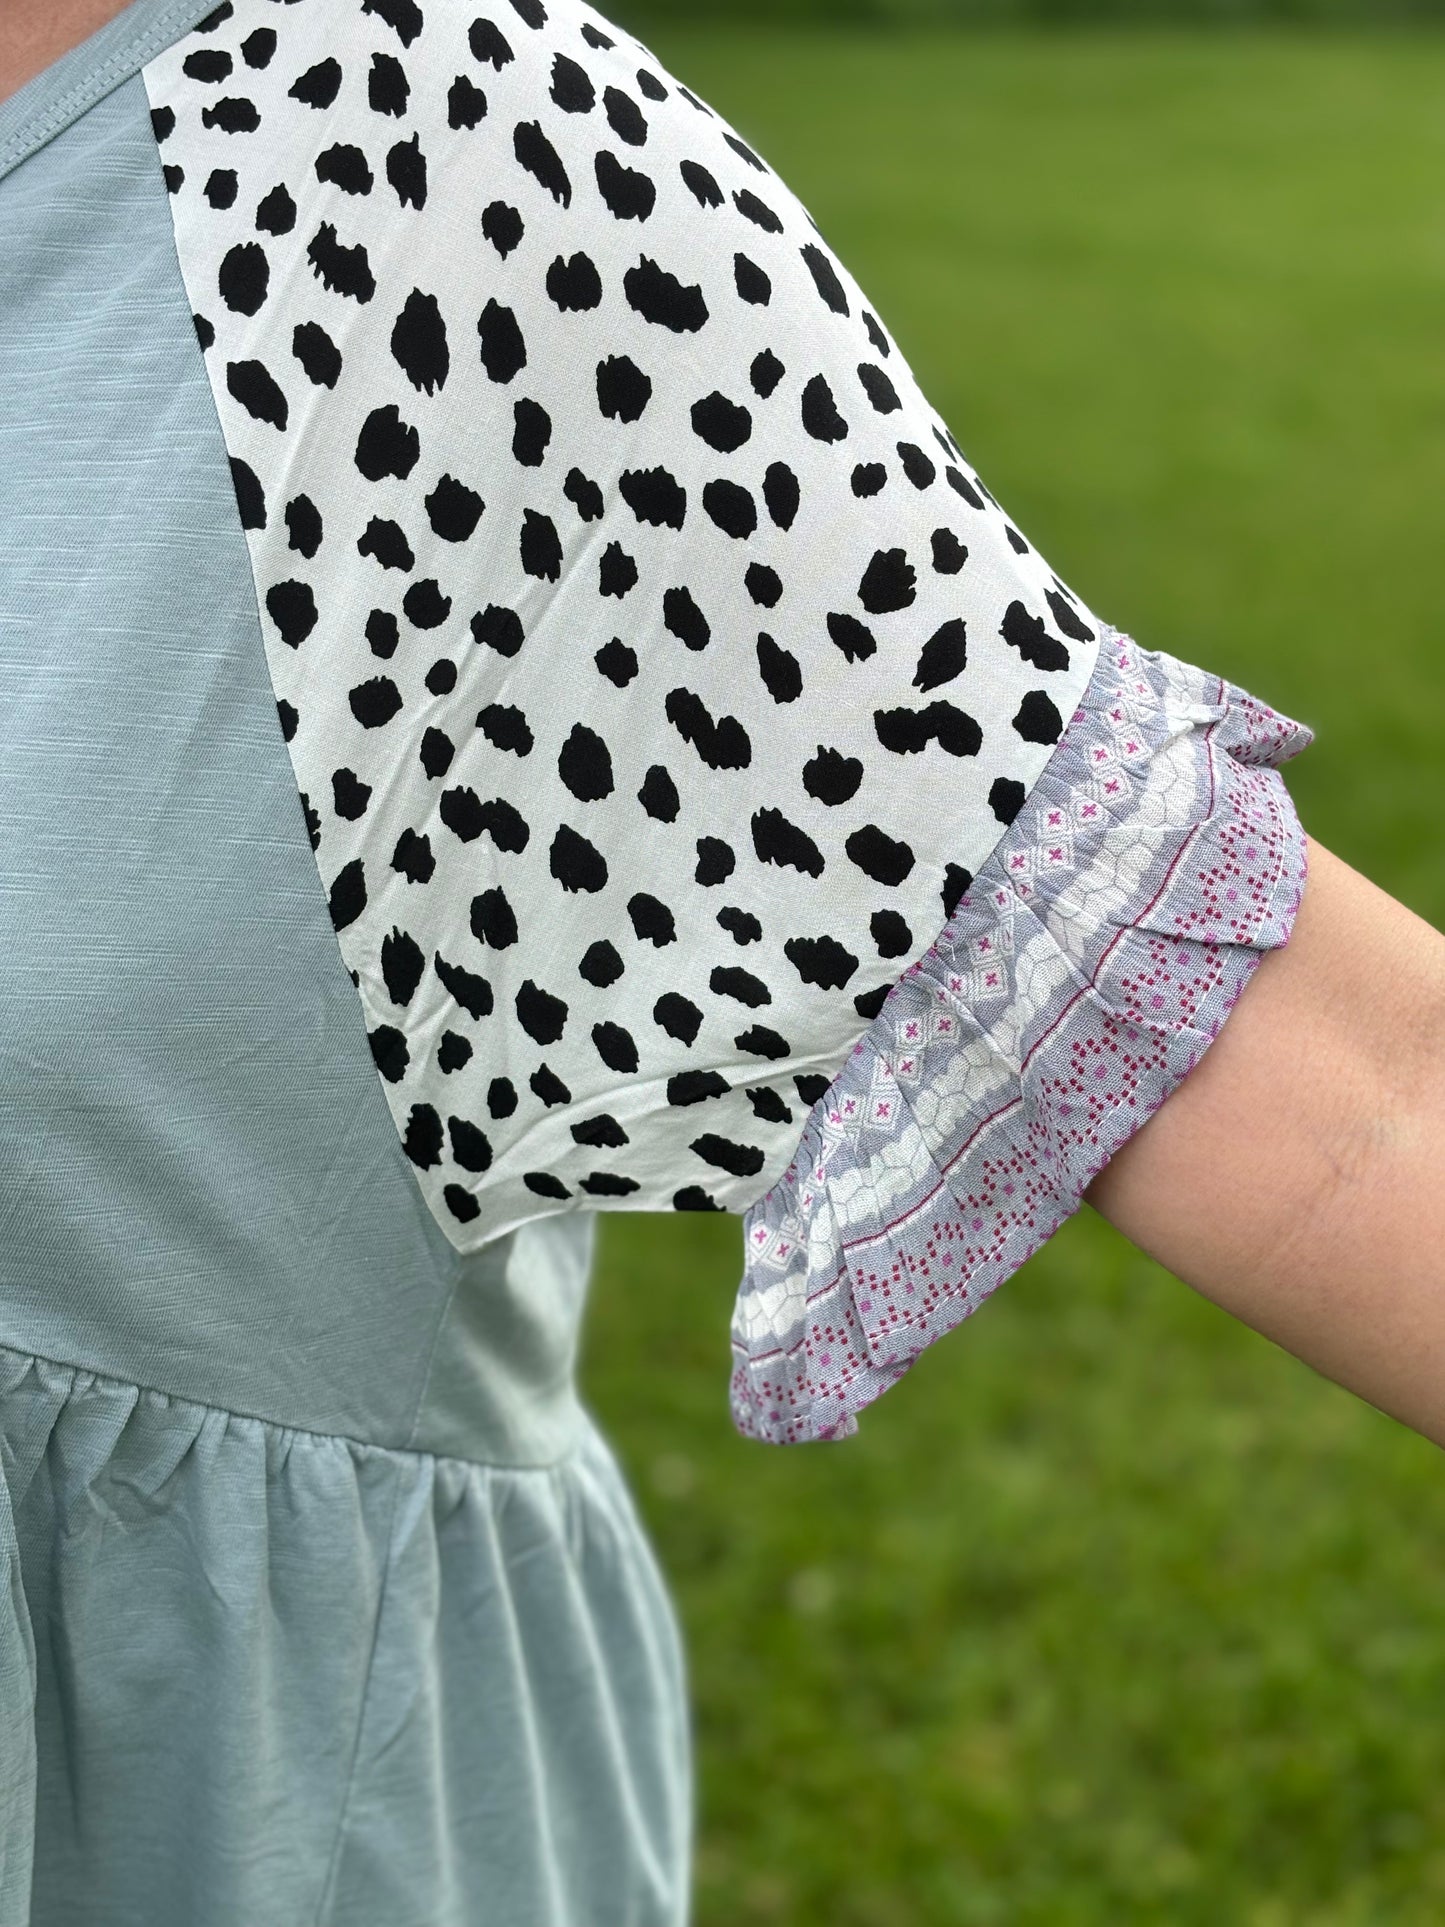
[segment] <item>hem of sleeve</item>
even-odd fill
[[[966,1318],[1079,1208],[1089,1181],[1183,1081],[1220,1029],[1266,951],[1288,942],[1307,878],[1307,839],[1277,766],[1310,745],[1315,733],[1228,681],[1106,629],[1091,683],[1038,781],[930,949],[904,973],[807,1120],[788,1170],[744,1215],[745,1268],[732,1319],[731,1418],[740,1433],[776,1445],[843,1438],[857,1431],[857,1414],[896,1382],[927,1347]]]

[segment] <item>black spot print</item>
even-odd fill
[[[639,90],[654,101],[665,101],[668,97],[668,89],[654,73],[645,68],[638,68],[636,76]],[[603,44],[610,46],[615,44],[603,38]],[[584,35],[591,30],[584,28]]]
[[[600,988],[606,988],[623,975],[624,968],[623,961],[613,945],[605,939],[597,939],[588,947],[579,964],[579,973],[584,980]]]
[[[953,618],[943,623],[923,644],[912,682],[913,686],[923,691],[935,688],[955,678],[966,667],[966,624],[962,618]]]
[[[753,305],[769,305],[771,298],[772,288],[770,278],[765,271],[742,252],[737,252],[734,257],[734,276],[737,293],[742,300]]]
[[[849,432],[848,425],[839,411],[832,391],[825,377],[821,373],[811,378],[805,387],[802,399],[802,420],[807,433],[815,439],[826,442],[832,442],[845,439]]]
[[[296,204],[284,186],[279,183],[263,197],[256,207],[255,223],[258,229],[278,237],[290,232],[294,227],[297,216]],[[302,327],[316,324],[298,324],[298,333]]]
[[[417,987],[425,968],[425,955],[414,938],[394,925],[381,946],[382,977],[390,1000],[399,1005],[408,1004]]]
[[[390,342],[392,355],[415,389],[432,395],[445,385],[449,369],[449,355],[446,330],[436,297],[413,287],[394,325]]]
[[[814,244],[808,243],[802,247],[801,252],[820,295],[828,307],[837,314],[846,316],[850,312],[847,297],[834,265],[826,253]]]
[[[623,550],[620,544],[615,541],[608,545],[599,562],[599,594],[619,598],[625,597],[637,584],[639,573],[635,560]],[[598,651],[599,658],[604,652]]]
[[[348,693],[349,705],[357,721],[366,729],[383,727],[399,713],[403,706],[402,696],[394,681],[388,676],[380,675],[354,687]]]
[[[934,571],[941,574],[950,575],[958,573],[967,561],[969,551],[948,528],[941,528],[934,531],[932,538],[932,554]]]
[[[368,480],[377,481],[386,476],[406,479],[420,455],[420,439],[416,429],[403,421],[395,404],[387,404],[371,410],[360,430],[354,456],[355,466]]]
[[[714,391],[694,404],[691,411],[691,421],[694,432],[711,447],[720,452],[731,452],[744,445],[752,434],[752,418],[748,408],[732,402],[720,392]]]
[[[241,43],[242,57],[246,64],[256,70],[264,69],[269,63],[275,52],[277,37],[273,29],[262,27],[253,30]]]
[[[238,190],[237,176],[234,169],[217,168],[212,170],[206,181],[204,191],[208,202],[217,209],[227,209],[235,203]]]
[[[697,838],[697,861],[694,872],[695,881],[707,888],[726,881],[736,867],[736,856],[730,846],[721,839],[710,836]]]
[[[784,953],[797,971],[803,982],[814,984],[821,988],[843,988],[857,969],[859,960],[832,936],[826,934],[817,938],[790,937],[783,945]]]
[[[627,907],[635,933],[640,941],[648,941],[660,949],[676,940],[675,920],[670,909],[656,897],[646,892],[637,892],[628,900]]]
[[[164,142],[174,131],[176,117],[173,109],[167,106],[151,109],[150,121],[154,138],[159,142]]]
[[[468,41],[472,54],[479,62],[490,65],[499,72],[514,59],[513,50],[499,29],[490,20],[479,18],[472,22],[468,30]]]
[[[382,1025],[367,1034],[374,1060],[381,1074],[387,1081],[394,1082],[402,1079],[409,1062],[410,1054],[404,1033],[392,1026]],[[337,915],[337,908],[333,902],[333,915]],[[345,927],[339,923],[338,928]]]
[[[747,218],[769,233],[781,233],[784,226],[779,216],[748,188],[733,193],[734,206]]]
[[[596,102],[596,90],[585,69],[560,51],[554,57],[550,94],[551,99],[563,112],[576,113],[590,112]]]
[[[555,581],[560,577],[563,554],[561,542],[552,519],[542,513],[527,508],[525,512],[520,541],[521,564],[525,572],[536,578]]]
[[[820,744],[805,766],[803,772],[803,785],[809,794],[827,806],[837,806],[852,799],[862,782],[864,771],[861,759],[847,756],[837,749]]]
[[[560,157],[537,121],[518,123],[514,131],[514,153],[517,161],[555,201],[564,206],[571,206],[571,184]]]
[[[1017,650],[1024,661],[1041,670],[1048,671],[1066,669],[1070,662],[1070,653],[1067,646],[1049,633],[1042,619],[1031,616],[1023,603],[1016,599],[1008,605],[1000,630],[1003,640]]]
[[[1045,598],[1058,626],[1066,636],[1079,641],[1091,641],[1095,639],[1095,631],[1084,622],[1065,596],[1052,589],[1046,592]]]
[[[605,417],[631,423],[641,416],[652,394],[651,379],[627,355],[614,355],[599,363],[596,372],[596,386],[600,411]]]
[[[552,876],[569,892],[596,892],[605,887],[609,868],[602,854],[585,836],[563,823],[556,831],[549,853],[549,866]]]
[[[546,290],[554,303],[562,312],[590,310],[598,306],[602,299],[602,283],[595,265],[588,255],[579,251],[568,258],[557,256],[546,274]]]
[[[395,654],[400,642],[400,631],[398,619],[394,613],[378,608],[373,608],[366,619],[365,632],[371,653],[380,659],[389,659]]]
[[[284,394],[262,362],[254,359],[228,362],[226,366],[227,391],[254,419],[266,422],[279,429],[285,429],[288,418],[288,408]]]
[[[308,559],[314,557],[321,544],[323,528],[321,515],[311,498],[303,493],[299,493],[286,504],[284,518],[288,533],[288,547],[299,552]]]
[[[491,202],[482,214],[481,223],[483,235],[504,259],[518,246],[524,235],[524,224],[518,209],[505,202],[499,200]]]
[[[329,894],[328,907],[334,927],[339,930],[348,926],[362,913],[368,900],[362,860],[358,858],[347,863],[334,878]],[[406,1059],[406,1045],[401,1039],[401,1059],[404,1066]]]
[[[876,639],[866,625],[849,614],[841,612],[828,613],[826,624],[831,639],[849,661],[867,660],[877,651]]]
[[[493,702],[483,707],[477,715],[477,723],[490,742],[499,749],[508,750],[520,756],[528,755],[534,746],[533,734],[521,709],[513,705]]]
[[[678,333],[695,332],[704,326],[709,316],[701,286],[685,284],[649,257],[643,256],[638,264],[627,270],[622,280],[628,304],[647,321]]]
[[[376,560],[382,568],[397,568],[408,572],[414,565],[415,558],[404,532],[395,521],[389,518],[371,517],[357,544],[358,553]]]
[[[408,47],[421,31],[423,19],[421,11],[415,0],[362,0],[362,12],[375,14],[396,32],[403,46]]]
[[[454,1116],[448,1118],[448,1132],[453,1158],[464,1170],[480,1172],[489,1168],[493,1155],[489,1141],[480,1128],[468,1120]]]
[[[541,0],[512,0],[513,8],[526,25],[534,29],[539,29],[546,23],[547,14]]]
[[[780,1094],[768,1087],[750,1087],[745,1091],[755,1114],[762,1121],[774,1123],[787,1123],[792,1121],[793,1114]]]
[[[514,434],[512,448],[515,459],[524,466],[538,466],[543,462],[552,432],[551,419],[541,405],[530,399],[522,398],[514,404]]]
[[[859,364],[857,371],[860,382],[873,408],[879,413],[885,414],[901,410],[902,403],[888,375],[874,364],[865,362]]]
[[[654,1021],[669,1035],[690,1046],[694,1042],[702,1024],[702,1011],[681,993],[669,992],[658,998],[653,1010]]]
[[[772,1059],[784,1058],[791,1054],[788,1042],[777,1032],[766,1026],[754,1025],[735,1037],[733,1041],[736,1048],[749,1054]]]
[[[972,507],[981,510],[985,507],[983,498],[973,486],[954,465],[945,465],[945,477],[949,485]]]
[[[1022,808],[1026,794],[1024,785],[1015,779],[1000,777],[994,781],[989,790],[988,801],[995,816],[1000,823],[1007,825],[1014,821]]]
[[[260,115],[253,101],[242,96],[228,96],[203,109],[201,119],[204,127],[214,127],[227,134],[254,132],[260,125]]]
[[[489,948],[499,950],[508,949],[517,942],[519,933],[515,912],[503,889],[497,885],[480,893],[472,899],[469,909],[469,926],[474,936]]]
[[[669,1077],[666,1088],[667,1102],[671,1105],[682,1107],[727,1094],[731,1088],[719,1072],[708,1070],[686,1070]]]
[[[349,143],[338,143],[320,152],[315,162],[315,170],[318,180],[335,184],[347,193],[361,195],[369,194],[374,184],[373,174],[361,149]]]
[[[907,954],[913,949],[913,938],[907,922],[896,910],[877,910],[870,919],[870,933],[881,957],[892,958]]]
[[[260,529],[266,527],[267,513],[263,487],[250,465],[240,458],[231,456],[229,462],[242,527]]]
[[[907,441],[900,441],[895,445],[907,479],[919,490],[928,488],[936,479],[937,471],[935,465],[925,452],[914,443]]]
[[[473,534],[484,511],[484,505],[480,496],[468,486],[449,474],[443,474],[431,492],[423,499],[430,525],[435,533],[444,540],[455,543],[466,541]]]
[[[656,188],[649,176],[625,166],[605,149],[596,156],[595,173],[599,191],[612,214],[619,219],[647,220],[653,211],[656,198]]]
[[[861,498],[868,498],[880,493],[886,485],[887,469],[879,463],[860,464],[854,467],[851,478],[852,493]]]
[[[572,1135],[577,1142],[595,1148],[617,1148],[629,1142],[628,1134],[611,1113],[603,1112],[573,1124],[570,1128]]]
[[[614,637],[594,653],[594,661],[601,674],[618,688],[624,688],[637,676],[639,667],[636,653],[619,639]]]
[[[624,470],[618,479],[620,493],[639,521],[655,526],[683,527],[686,513],[686,492],[667,469],[659,467],[650,470]]]
[[[648,770],[638,793],[638,798],[648,815],[659,821],[670,823],[676,819],[681,807],[681,801],[676,785],[664,765],[654,764]]]
[[[401,600],[402,613],[414,629],[439,629],[452,611],[452,598],[442,594],[441,585],[433,576],[425,576],[421,581],[412,583]]]
[[[1063,721],[1058,709],[1045,692],[1038,690],[1026,694],[1011,725],[1024,740],[1041,744],[1055,744],[1063,732]]]
[[[604,1021],[593,1026],[591,1035],[599,1056],[609,1069],[630,1074],[638,1068],[639,1058],[635,1042],[626,1028],[614,1022]]]
[[[831,1086],[831,1081],[827,1076],[820,1073],[797,1073],[794,1077],[793,1081],[801,1102],[810,1108],[820,1100]]]
[[[902,883],[913,870],[915,859],[913,852],[906,842],[891,837],[878,826],[870,823],[862,826],[845,839],[844,849],[851,861],[872,879],[884,885],[895,886]]]
[[[425,204],[427,193],[427,172],[425,156],[420,148],[418,137],[414,134],[409,140],[398,142],[388,151],[386,162],[387,178],[401,205],[422,208]]]
[[[448,773],[455,756],[455,745],[445,732],[429,725],[424,732],[418,754],[418,758],[428,778],[436,781]]]
[[[318,616],[313,590],[307,582],[292,579],[275,583],[266,592],[265,605],[283,641],[292,648],[298,647],[315,626]]]
[[[568,472],[563,485],[564,494],[584,521],[600,520],[606,510],[602,492],[599,486],[575,467]]]
[[[738,907],[728,906],[718,912],[716,919],[719,926],[728,931],[740,946],[759,941],[762,937],[762,925],[756,916]]]
[[[443,1138],[441,1120],[433,1106],[423,1103],[412,1105],[403,1139],[403,1149],[412,1162],[423,1168],[428,1168],[440,1163]]]
[[[564,1033],[569,1009],[564,1000],[546,991],[529,978],[523,981],[516,994],[515,1006],[519,1022],[534,1042],[545,1045],[558,1041]]]
[[[360,242],[350,247],[339,243],[333,223],[322,222],[308,245],[307,256],[317,277],[328,290],[366,303],[375,294],[375,284],[365,247]]]
[[[760,675],[766,689],[776,703],[785,704],[796,700],[802,691],[801,669],[795,656],[780,645],[767,633],[758,633],[756,652]]]
[[[763,490],[764,501],[773,522],[785,531],[791,527],[800,505],[801,493],[797,476],[784,462],[777,461],[769,465],[764,477]]]
[[[755,392],[763,399],[769,398],[776,388],[785,371],[783,365],[771,351],[765,349],[756,356],[750,366],[750,382]]]
[[[962,897],[972,885],[974,875],[964,867],[949,862],[946,868],[944,885],[941,894],[945,918],[951,919]]]
[[[709,988],[716,994],[734,999],[751,1008],[764,1007],[772,1002],[772,995],[767,985],[755,974],[739,966],[718,965],[714,967],[709,976]]]
[[[471,1059],[474,1053],[472,1043],[457,1031],[448,1030],[443,1032],[437,1052],[438,1067],[446,1074],[451,1074],[463,1068]]]
[[[298,324],[293,330],[292,351],[307,376],[316,385],[334,389],[342,368],[342,357],[334,342],[318,323],[309,322]]]
[[[568,1198],[571,1194],[565,1185],[554,1174],[530,1171],[523,1173],[523,1181],[536,1195],[559,1200]]]
[[[862,606],[871,614],[894,612],[910,607],[915,599],[915,572],[902,548],[875,551],[860,583],[858,594]]]
[[[780,811],[772,807],[754,811],[751,820],[752,839],[758,860],[762,863],[797,869],[813,877],[821,875],[824,868],[823,856],[817,845],[807,833],[784,817]]]
[[[606,797],[615,788],[611,758],[606,743],[594,730],[579,722],[574,725],[559,754],[558,771],[565,786],[579,801],[594,801]]]
[[[618,138],[628,145],[639,146],[645,144],[648,132],[646,119],[635,102],[617,87],[607,87],[603,97],[605,110],[609,124]]]
[[[399,60],[388,52],[373,52],[368,77],[368,102],[372,111],[382,115],[400,117],[406,112],[410,90],[406,74]]]
[[[224,304],[235,314],[254,314],[266,299],[266,286],[270,280],[270,267],[266,261],[266,252],[253,241],[245,241],[225,252],[215,280]]]
[[[764,564],[754,563],[749,565],[745,573],[745,585],[751,599],[760,606],[772,608],[780,601],[783,593],[782,581],[775,570]]]
[[[744,726],[734,717],[726,715],[714,720],[701,698],[685,688],[675,688],[667,693],[664,706],[667,719],[710,768],[745,768],[751,764],[751,744]]]
[[[489,300],[478,321],[481,362],[490,380],[505,385],[526,365],[527,357],[523,336],[514,311],[500,304],[493,298]]]
[[[436,865],[429,838],[408,828],[403,830],[396,843],[391,860],[392,869],[413,884],[424,884],[432,879]]]
[[[977,755],[982,742],[982,733],[975,719],[946,701],[938,700],[919,711],[901,708],[874,711],[875,732],[884,747],[897,753],[910,754],[921,752],[934,740],[951,756]]]
[[[758,520],[756,507],[751,493],[740,485],[725,479],[717,479],[706,484],[703,491],[703,506],[710,519],[727,534],[736,539],[746,538],[756,531]]]
[[[523,626],[517,613],[510,608],[498,605],[490,605],[471,619],[470,627],[474,640],[509,658],[515,656],[521,648],[524,638]]]
[[[474,128],[488,113],[488,105],[485,93],[466,76],[458,75],[452,81],[447,94],[447,123],[450,128],[457,130]]]
[[[663,600],[664,625],[690,650],[699,651],[707,647],[711,634],[710,626],[705,615],[687,588],[683,586],[666,590]]]
[[[339,62],[333,57],[327,57],[299,75],[287,91],[289,96],[310,107],[321,109],[330,107],[336,99],[342,78],[342,70]]]
[[[715,209],[723,204],[723,194],[712,174],[701,164],[691,160],[684,160],[678,165],[682,179],[701,207]]]
[[[533,1093],[548,1107],[564,1104],[570,1101],[571,1092],[565,1082],[544,1064],[534,1071],[528,1081]],[[553,1184],[561,1184],[557,1179],[550,1178],[546,1181]]]

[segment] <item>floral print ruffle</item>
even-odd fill
[[[808,1119],[790,1167],[744,1217],[746,1266],[733,1317],[732,1415],[739,1432],[776,1444],[838,1438],[857,1431],[857,1414],[899,1378],[923,1349],[971,1313],[1078,1209],[1090,1179],[1176,1088],[1213,1039],[1265,951],[1287,943],[1306,880],[1306,838],[1277,765],[1310,746],[1315,733],[1233,684],[1110,629],[1079,707],[1036,784],[931,948],[906,971]]]

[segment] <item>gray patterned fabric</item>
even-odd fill
[[[747,1268],[733,1318],[732,1416],[741,1431],[777,1443],[846,1436],[857,1429],[856,1413],[894,1383],[927,1345],[963,1320],[1078,1208],[1090,1178],[1180,1083],[1215,1035],[1266,950],[1287,942],[1306,878],[1306,838],[1277,765],[1309,746],[1315,733],[1225,680],[1108,630],[1084,698],[1044,772],[935,943],[905,974],[809,1119],[788,1172],[745,1217]]]

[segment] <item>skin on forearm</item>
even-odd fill
[[[1084,1198],[1132,1241],[1186,1283],[1323,1374],[1445,1449],[1445,936],[1311,838],[1304,896],[1287,946],[1266,952],[1219,1034],[1181,1085],[1089,1185]]]

